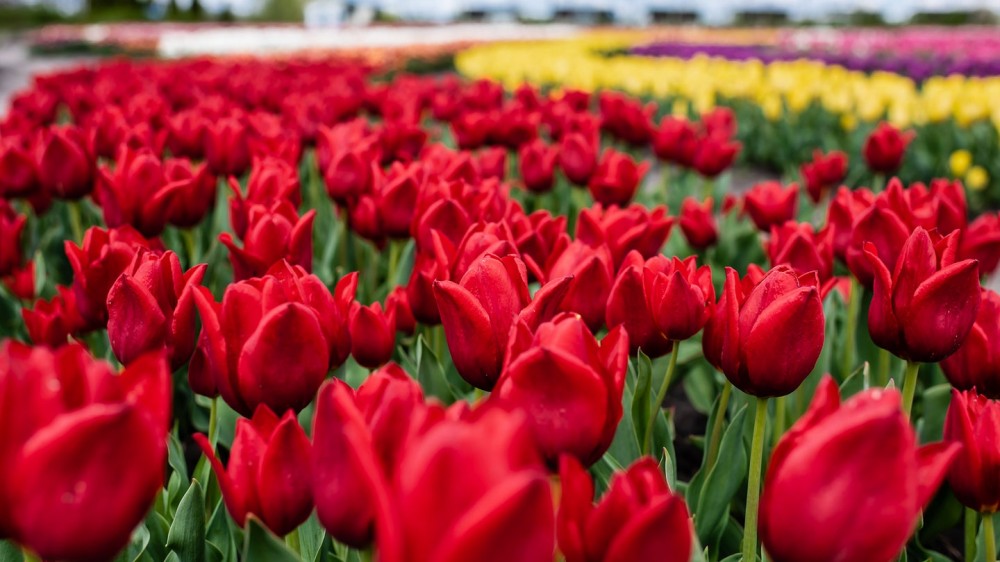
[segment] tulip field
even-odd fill
[[[916,29],[900,30],[897,42],[848,30],[832,48],[781,40],[777,32],[706,31],[701,44],[635,32],[590,32],[552,41],[482,42],[459,49],[452,70],[407,73],[401,66],[336,55],[105,60],[35,77],[0,121],[0,561],[265,562],[786,562],[997,561],[1000,499],[1000,295],[994,291],[1000,253],[1000,67],[979,49],[998,54],[1000,35],[978,27],[967,42]],[[859,61],[856,43],[882,54]]]

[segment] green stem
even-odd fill
[[[964,548],[964,562],[974,562],[976,552],[977,512],[969,508],[965,508]]]
[[[387,288],[391,291],[396,285],[396,279],[401,252],[402,242],[394,239],[390,239],[389,242],[388,270],[387,277]]]
[[[372,548],[368,548],[360,551],[360,559],[364,562],[372,562],[374,559],[373,550]]]
[[[196,262],[197,264],[196,247],[196,243],[193,229],[189,228],[181,229],[180,232],[186,251],[188,262],[188,268],[193,267]]]
[[[300,529],[296,528],[285,536],[285,540],[286,544],[291,550],[297,554],[301,555],[301,546],[299,530]]]
[[[727,411],[732,389],[732,385],[726,380],[724,384],[712,428],[708,450],[706,467],[708,471],[711,471],[718,457],[725,417]]]
[[[767,397],[757,397],[753,436],[748,478],[748,486],[745,522],[742,553],[744,562],[754,562],[757,558],[757,527],[760,486],[763,458],[764,437],[767,413]]]
[[[219,397],[214,397],[211,401],[208,434],[209,442],[213,447],[216,445],[217,441],[218,407]]]
[[[889,351],[885,349],[879,349],[879,361],[877,374],[878,374],[876,385],[879,387],[884,388],[888,385],[890,377],[889,376],[891,360],[891,355]]]
[[[885,175],[881,174],[875,174],[873,178],[872,187],[871,189],[873,193],[877,194],[883,191],[886,181]]]
[[[907,361],[906,369],[904,378],[902,391],[903,397],[903,412],[909,417],[912,410],[912,406],[916,387],[917,377],[919,371],[920,363],[911,361]]]
[[[23,562],[41,562],[41,559],[25,546],[22,550],[22,556]]]
[[[70,201],[68,204],[69,219],[74,239],[77,243],[82,243],[83,235],[81,201]]]
[[[784,429],[786,405],[786,396],[781,396],[776,398],[775,405],[775,418],[772,430],[772,444],[776,445],[784,433]]]
[[[715,180],[710,178],[704,178],[702,185],[702,201],[708,198],[713,196],[715,191]]]
[[[863,297],[863,287],[852,274],[850,281],[850,290],[845,331],[845,344],[843,352],[843,371],[845,377],[853,371],[857,344],[857,328],[859,320],[861,302]]]
[[[651,454],[653,439],[653,432],[656,420],[665,400],[671,382],[675,372],[678,356],[679,340],[673,340],[670,355],[670,359],[668,367],[656,396],[655,400],[647,420],[645,436],[645,440],[643,454]]]
[[[984,558],[985,562],[997,562],[996,552],[995,537],[993,527],[993,520],[992,522],[993,513],[982,513],[984,541],[985,545],[985,554]]]

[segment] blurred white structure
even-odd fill
[[[768,14],[783,15],[794,21],[809,20],[824,20],[856,12],[880,13],[888,22],[903,22],[920,13],[970,12],[985,11],[1000,13],[1000,0],[706,0],[694,3],[690,0],[347,0],[343,3],[351,10],[362,8],[387,14],[406,20],[437,22],[448,22],[467,17],[478,17],[492,21],[513,19],[538,20],[550,20],[557,17],[584,20],[606,17],[615,23],[637,25],[648,23],[659,16],[693,16],[697,21],[707,24],[723,24],[731,22],[740,14]]]

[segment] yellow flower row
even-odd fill
[[[867,74],[809,60],[764,64],[758,61],[739,62],[699,56],[689,60],[663,57],[608,56],[607,52],[641,43],[648,36],[640,33],[594,33],[567,40],[518,43],[498,43],[476,46],[459,53],[455,60],[458,70],[467,76],[492,78],[512,87],[526,82],[593,90],[608,88],[622,90],[632,94],[685,99],[699,112],[712,108],[719,98],[747,99],[758,104],[769,119],[778,119],[787,111],[797,114],[816,101],[831,112],[841,115],[844,126],[851,127],[858,121],[874,121],[885,118],[899,128],[951,119],[963,126],[988,118],[1000,130],[1000,102],[1000,78],[981,78],[957,76],[931,78],[920,87],[908,77],[886,72]]]

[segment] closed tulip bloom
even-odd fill
[[[875,197],[871,191],[865,188],[854,190],[841,186],[831,200],[827,215],[827,225],[833,232],[834,255],[842,261],[846,261],[848,248],[851,244],[854,222],[858,217],[873,206]]]
[[[576,229],[576,238],[592,246],[609,245],[616,268],[620,265],[630,251],[636,250],[644,258],[649,258],[659,254],[669,235],[674,222],[666,206],[662,205],[649,209],[642,205],[633,204],[623,208],[615,206],[605,207],[596,203],[593,207],[580,211]]]
[[[35,299],[36,295],[35,261],[29,261],[17,268],[10,274],[4,277],[0,278],[0,282],[5,286],[12,296],[23,301],[30,301]]]
[[[813,369],[823,347],[825,326],[822,304],[816,274],[800,276],[786,266],[777,266],[757,281],[749,277],[741,281],[734,270],[727,268],[723,292],[706,327],[703,342],[706,358],[724,373],[732,384],[746,393],[759,397],[783,396],[795,390]]]
[[[344,203],[371,191],[373,182],[372,163],[373,155],[371,151],[360,148],[356,148],[352,150],[342,150],[335,153],[329,166],[323,173],[328,195],[335,201],[339,203]]]
[[[356,272],[344,277],[336,284],[333,296],[319,278],[285,262],[279,262],[266,276],[235,283],[227,288],[221,304],[215,303],[206,288],[195,291],[195,301],[203,327],[202,335],[189,369],[189,382],[196,392],[212,396],[219,394],[234,409],[244,415],[251,415],[259,404],[266,404],[274,411],[301,410],[311,402],[329,370],[342,364],[350,352],[349,314],[357,283]]]
[[[798,200],[798,185],[794,183],[784,186],[779,181],[768,181],[756,184],[747,193],[744,201],[745,209],[759,230],[766,232],[770,230],[772,226],[778,226],[795,218]]]
[[[702,114],[700,118],[702,127],[707,135],[722,138],[731,138],[735,136],[737,132],[738,125],[734,111],[727,107],[719,106],[714,108],[710,111]]]
[[[551,488],[544,468],[534,447],[530,433],[521,415],[494,409],[463,418],[445,419],[433,425],[405,448],[398,461],[398,471],[377,492],[377,550],[380,562],[461,562],[475,560],[481,562],[552,562],[555,548],[555,521]]]
[[[876,276],[870,261],[866,256],[868,244],[872,244],[877,255],[891,272],[895,268],[902,248],[912,232],[900,216],[887,207],[876,203],[856,217],[853,224],[849,241],[845,251],[846,265],[863,286],[871,287]]]
[[[80,129],[70,126],[64,127],[52,127],[39,136],[36,148],[36,166],[38,182],[42,189],[57,198],[71,200],[80,199],[92,191],[94,184],[94,159],[85,136]]]
[[[943,437],[944,441],[961,445],[961,451],[951,465],[948,474],[948,482],[959,501],[970,509],[984,513],[995,513],[1000,507],[1000,449],[997,438],[1000,433],[1000,403],[977,393],[975,389],[964,391],[952,388],[952,397],[945,420]]]
[[[31,150],[31,146],[28,137],[11,135],[0,138],[0,197],[6,198],[25,197],[36,193],[39,187],[36,169]]]
[[[101,206],[105,222],[110,227],[117,227],[128,223],[146,237],[159,236],[167,222],[166,201],[161,193],[166,184],[163,163],[150,149],[133,150],[124,145],[119,152],[114,170],[102,166],[98,172],[98,189],[96,196]]]
[[[875,273],[873,298],[868,318],[869,331],[875,344],[908,361],[925,362],[936,362],[954,353],[964,342],[976,319],[981,297],[977,262],[973,260],[956,261],[957,233],[953,233],[935,245],[927,231],[918,227],[904,244],[893,272],[880,259],[873,244],[865,243],[866,255]]]
[[[278,201],[269,208],[262,205],[253,205],[249,211],[247,230],[244,235],[242,248],[236,245],[229,233],[219,234],[219,241],[228,248],[230,260],[233,268],[234,280],[238,281],[263,275],[270,267],[284,259],[309,271],[312,266],[312,228],[316,212],[314,208],[299,217],[289,201]]]
[[[942,370],[952,386],[961,390],[970,390],[974,388],[981,394],[993,399],[1000,398],[1000,295],[991,290],[982,289],[980,306],[974,323],[965,340],[955,353],[941,361]]]
[[[527,190],[537,193],[551,192],[555,178],[554,173],[556,161],[558,154],[558,148],[554,146],[548,146],[540,139],[536,139],[520,147],[518,154],[518,161],[521,177]]]
[[[596,202],[606,205],[627,205],[634,197],[638,188],[650,166],[648,162],[637,163],[628,155],[609,148],[604,152],[598,165],[588,184],[589,191]]]
[[[221,176],[240,176],[247,171],[251,163],[248,140],[248,129],[239,117],[232,116],[216,120],[209,121],[205,128],[204,139],[204,155],[209,168],[214,175]]]
[[[402,239],[409,237],[417,198],[424,181],[424,172],[420,164],[411,164],[407,167],[396,162],[388,172],[383,182],[376,188],[379,222],[386,236],[391,238]]]
[[[653,134],[653,151],[660,160],[688,168],[692,167],[699,147],[698,131],[695,125],[686,119],[666,115],[662,120],[659,127]]]
[[[862,151],[867,166],[875,174],[891,174],[897,171],[901,166],[907,147],[916,134],[912,131],[902,132],[885,122],[881,122],[866,139]]]
[[[301,205],[301,191],[297,170],[285,161],[272,157],[267,157],[254,160],[244,194],[235,178],[229,177],[229,184],[232,195],[230,202],[230,219],[234,232],[238,238],[243,239],[248,228],[250,209],[256,205],[272,207],[281,201],[288,201],[295,210]]]
[[[772,453],[765,478],[759,512],[761,538],[769,559],[778,562],[835,562],[853,560],[888,562],[899,555],[914,530],[921,512],[936,492],[960,446],[939,443],[918,447],[915,434],[901,408],[901,397],[897,390],[871,389],[853,397],[841,406],[837,384],[827,376],[820,384],[808,411],[782,438]]]
[[[614,280],[614,262],[607,244],[595,247],[591,247],[581,241],[577,240],[571,243],[558,255],[551,256],[547,268],[547,279],[556,279],[564,277],[572,277],[569,287],[560,307],[562,311],[578,313],[595,333],[603,325],[606,309],[607,299]]]
[[[1000,261],[1000,214],[988,213],[979,216],[960,234],[959,257],[963,259],[979,259],[980,269],[981,274],[988,275],[996,271]]]
[[[76,333],[83,328],[84,323],[76,306],[75,294],[69,286],[56,285],[57,294],[49,300],[40,300],[36,301],[33,308],[22,308],[22,317],[30,339],[35,345],[46,345],[50,347],[58,347],[67,343],[69,335]]]
[[[679,222],[682,231],[690,246],[696,249],[704,249],[717,244],[719,234],[714,215],[714,201],[710,196],[700,203],[694,198],[689,196],[685,198],[682,204]]]
[[[23,260],[23,253],[21,249],[21,236],[27,221],[27,217],[19,213],[4,199],[0,199],[0,278],[9,275],[19,268]]]
[[[227,510],[237,524],[244,527],[248,515],[253,514],[277,535],[282,536],[294,530],[308,518],[313,508],[311,488],[312,445],[293,413],[289,410],[280,418],[264,405],[259,405],[251,419],[238,418],[227,469],[219,460],[206,436],[200,433],[195,435],[196,441],[211,464],[218,481]]]
[[[161,255],[139,249],[131,263],[118,278],[109,291],[107,304],[109,317],[108,332],[111,349],[122,364],[127,365],[145,353],[166,348],[172,370],[178,369],[191,357],[195,343],[195,315],[193,294],[203,278],[207,265],[201,264],[183,272],[177,255],[169,251]]]
[[[507,172],[507,149],[500,147],[489,147],[480,151],[476,162],[480,176],[484,178],[495,178],[501,181],[505,179]]]
[[[73,272],[73,287],[79,312],[85,323],[83,331],[105,327],[108,320],[107,301],[108,293],[120,274],[126,269],[139,249],[162,251],[162,245],[149,241],[128,225],[105,230],[93,226],[85,234],[80,247],[68,240],[64,244],[65,252]]]
[[[833,255],[832,230],[828,227],[816,233],[811,224],[806,222],[800,223],[789,221],[781,225],[771,227],[771,235],[765,246],[772,266],[787,265],[800,274],[816,271],[822,283],[833,277]]]
[[[614,136],[634,146],[641,146],[649,143],[653,131],[652,116],[656,109],[656,103],[650,103],[644,106],[639,100],[626,94],[604,90],[599,96],[599,103],[602,122],[600,126]]]
[[[209,172],[206,164],[202,163],[195,165],[185,159],[169,159],[164,162],[163,172],[165,177],[165,186],[153,196],[161,200],[156,203],[163,209],[167,223],[180,228],[190,228],[199,224],[215,206],[217,180]]]
[[[840,186],[847,174],[847,156],[843,151],[834,150],[824,155],[821,151],[815,150],[811,161],[801,165],[800,172],[807,192],[813,202],[818,203],[827,192]]]
[[[709,265],[698,267],[694,256],[681,260],[675,257],[671,259],[661,256],[656,256],[647,261],[643,273],[643,281],[651,313],[658,328],[670,340],[684,340],[693,336],[703,328],[709,317],[715,302],[715,292],[712,282],[712,274]]]
[[[613,284],[609,294],[606,311],[606,325],[611,328],[622,326],[628,335],[631,354],[641,350],[652,359],[670,353],[673,343],[657,326],[646,290],[645,262],[637,252],[632,252],[627,257]]]
[[[204,134],[209,121],[199,110],[189,109],[175,113],[167,118],[167,144],[172,154],[176,156],[186,158],[199,159],[203,157],[205,150]]]
[[[561,493],[556,525],[559,548],[567,562],[615,562],[638,561],[689,562],[693,547],[693,530],[690,517],[684,500],[670,491],[660,468],[652,458],[643,456],[626,469],[613,475],[607,491],[598,503],[594,505],[594,485],[588,472],[571,456],[560,457]]]
[[[385,303],[386,314],[391,314],[395,320],[395,327],[396,331],[404,334],[411,335],[415,332],[416,326],[416,320],[410,306],[405,287],[397,286],[388,294]]]
[[[540,210],[528,215],[518,215],[511,218],[509,225],[513,235],[518,253],[525,262],[530,277],[539,280],[544,278],[544,267],[551,256],[561,253],[570,242],[570,238],[566,231],[567,217],[563,215],[554,215],[546,210]]]
[[[141,523],[161,490],[166,462],[166,438],[171,417],[171,377],[166,363],[160,354],[147,355],[116,375],[107,363],[93,359],[80,345],[67,345],[56,351],[43,347],[33,348],[8,340],[0,344],[0,537],[12,539],[43,559],[77,561],[110,560],[127,545],[134,528]]]
[[[559,165],[570,182],[577,186],[583,187],[588,184],[598,165],[598,143],[594,136],[579,132],[563,135],[559,142]]]
[[[700,140],[698,149],[694,158],[693,167],[700,175],[706,178],[715,178],[731,166],[742,149],[742,144],[718,137],[707,136]]]
[[[381,304],[376,302],[369,306],[365,306],[358,303],[353,303],[350,316],[351,346],[351,354],[360,365],[372,369],[384,364],[391,360],[395,345],[396,321],[392,310],[384,311]]]
[[[532,330],[524,321],[515,325],[507,351],[507,363],[490,399],[517,409],[525,411],[540,451],[550,465],[555,467],[561,454],[570,454],[587,466],[597,461],[608,449],[622,415],[621,399],[628,360],[628,337],[622,327],[613,328],[600,343],[576,314],[562,314]]]

